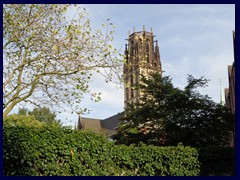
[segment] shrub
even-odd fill
[[[199,150],[199,160],[201,164],[201,175],[204,176],[219,176],[228,175],[226,176],[232,175],[230,176],[235,175],[235,150],[234,148],[226,147],[211,147],[207,148],[203,148]]]
[[[141,176],[154,175],[164,176],[165,175],[198,175],[200,166],[198,160],[197,150],[189,147],[178,146],[176,147],[167,147],[143,146],[139,147],[120,145],[115,145],[102,136],[93,133],[88,131],[84,132],[67,129],[51,128],[48,127],[40,128],[18,126],[10,127],[5,125],[3,130],[4,162],[4,175],[24,175],[47,176],[57,175],[62,176],[96,176],[141,175]]]
[[[176,147],[161,147],[149,145],[148,146],[144,145],[138,147],[122,145],[118,145],[115,153],[117,153],[115,161],[120,168],[126,169],[131,171],[132,175],[141,176],[195,176],[199,174],[199,170],[200,166],[197,159],[198,157],[197,150],[189,147],[184,147],[180,145]]]

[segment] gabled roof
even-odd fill
[[[120,112],[122,113],[119,113],[115,115],[105,119],[101,121],[101,124],[102,128],[109,129],[116,129],[118,127],[118,123],[121,121],[119,119],[123,117],[124,113],[125,112]]]
[[[96,133],[104,134],[108,137],[116,133],[116,128],[118,127],[118,123],[121,121],[119,119],[124,116],[124,112],[122,112],[102,120],[101,119],[91,118],[87,118],[83,117],[79,118],[81,119],[82,128],[85,130],[89,129]]]
[[[101,132],[101,125],[100,121],[102,120],[99,119],[89,118],[81,117],[81,122],[83,129],[87,130],[88,129],[89,129],[97,133]]]

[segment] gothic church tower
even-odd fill
[[[145,31],[145,26],[143,26],[143,31],[135,32],[135,28],[133,29],[133,33],[128,35],[128,45],[126,43],[124,55],[125,53],[124,74],[124,108],[126,109],[129,104],[133,104],[139,101],[140,93],[138,90],[134,89],[134,86],[139,83],[141,75],[148,76],[152,73],[158,72],[158,73],[162,74],[162,70],[159,51],[158,42],[154,41],[154,37],[153,32],[151,27],[151,32]]]

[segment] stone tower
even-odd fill
[[[143,26],[143,31],[135,32],[135,27],[132,34],[128,33],[128,44],[125,45],[125,50],[124,55],[125,53],[124,74],[124,108],[126,109],[129,104],[133,104],[139,101],[140,93],[138,90],[134,89],[134,86],[139,83],[140,75],[148,76],[152,73],[157,72],[161,74],[162,72],[158,42],[154,41],[154,37],[153,32],[151,27],[151,32],[145,31],[145,26]]]

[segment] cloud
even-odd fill
[[[100,102],[96,102],[90,101],[89,97],[87,97],[83,100],[81,104],[86,107],[92,110],[90,114],[85,116],[97,116],[101,119],[106,118],[107,115],[112,116],[110,115],[114,115],[111,113],[117,113],[122,111],[123,109],[123,96],[124,96],[122,88],[118,88],[115,83],[111,83],[111,82],[106,83],[104,77],[98,74],[95,74],[93,80],[90,84],[89,84],[92,91],[101,93],[101,100]]]
[[[136,31],[141,31],[144,24],[147,31],[150,31],[150,27],[153,27],[153,31],[159,43],[161,58],[164,74],[169,75],[173,78],[173,82],[175,86],[182,88],[186,85],[187,74],[191,74],[195,77],[205,76],[206,78],[211,80],[208,87],[203,89],[199,89],[202,94],[208,94],[214,101],[219,102],[220,98],[220,90],[219,79],[221,79],[223,88],[228,86],[227,65],[232,63],[233,59],[232,40],[232,32],[235,28],[235,6],[223,4],[219,5],[214,4],[188,5],[155,4],[151,5],[144,4],[112,5],[84,5],[90,13],[91,21],[95,28],[99,28],[109,17],[113,23],[117,26],[115,34],[115,39],[114,44],[118,49],[122,48],[123,53],[124,44],[127,43],[128,33],[135,26]],[[105,118],[122,111],[124,98],[123,91],[115,88],[113,84],[106,84],[100,76],[91,83],[93,89],[102,93],[102,98],[101,102],[97,103],[84,99],[82,106],[92,109],[91,113],[85,116],[97,118]]]
[[[159,44],[161,58],[164,74],[169,75],[173,78],[173,82],[175,86],[182,88],[186,85],[186,80],[187,74],[191,74],[196,77],[204,76],[211,80],[208,87],[204,89],[200,89],[201,93],[206,94],[212,97],[214,101],[219,102],[220,90],[219,79],[221,79],[223,88],[228,86],[227,66],[233,63],[233,53],[232,32],[235,28],[235,4],[174,4],[120,4],[86,4],[79,6],[84,6],[90,14],[91,22],[94,28],[100,28],[102,24],[109,18],[116,27],[116,31],[114,35],[115,39],[113,43],[116,48],[124,51],[124,45],[128,36],[128,30],[132,30],[134,25],[137,32],[141,31],[144,24],[148,32],[152,26],[155,37]],[[109,83],[106,84],[103,78],[97,77],[91,84],[91,89],[102,92],[102,101],[98,103],[94,103],[85,97],[81,105],[92,109],[92,112],[85,116],[97,118],[105,118],[123,110],[123,90],[116,89],[114,85]],[[65,114],[62,116],[68,116],[77,120],[77,117]]]

